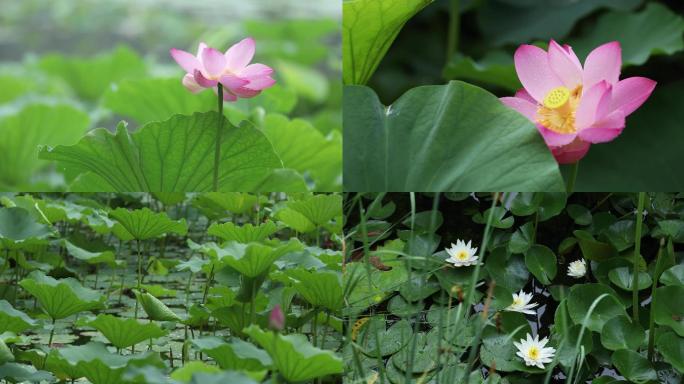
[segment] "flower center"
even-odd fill
[[[522,303],[522,299],[518,298],[515,298],[513,301],[513,305],[516,306],[520,306]]]
[[[556,133],[567,134],[576,132],[575,121],[575,112],[579,103],[582,87],[578,86],[573,91],[563,86],[555,88],[548,92],[543,101],[542,105],[537,111],[537,122]]]
[[[466,251],[462,250],[463,251],[459,251],[459,253],[457,255],[457,259],[462,260],[467,260],[468,258],[468,253]]]
[[[531,346],[528,352],[528,355],[531,359],[536,360],[539,358],[539,349],[535,346],[532,347]]]

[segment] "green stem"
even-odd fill
[[[218,127],[216,135],[214,160],[213,181],[213,191],[218,193],[218,180],[219,170],[221,143],[224,117],[223,116],[223,89],[221,84],[219,83],[217,87],[218,89],[218,110],[219,114],[218,119]]]
[[[256,323],[255,305],[256,295],[256,287],[257,289],[256,283],[256,279],[253,279],[252,282],[251,298],[250,303],[250,325]]]
[[[639,263],[642,227],[644,203],[646,192],[639,192],[636,222],[635,245],[634,251],[632,285],[632,306],[633,311],[632,315],[634,323],[638,325],[639,317],[638,289]]]
[[[136,240],[137,248],[137,265],[138,263],[137,272],[137,289],[139,293],[141,288],[142,282],[142,259],[140,245],[140,240]],[[135,319],[139,318],[138,317],[138,314],[139,304],[137,299],[136,301],[135,310],[134,315],[135,313]]]
[[[579,160],[578,161],[572,164],[571,163],[570,174],[566,184],[566,190],[567,194],[573,193],[574,189],[575,183],[578,172]]]
[[[460,27],[460,0],[450,0],[450,15],[447,38],[446,63],[447,65],[450,62],[453,56],[456,52],[458,48],[459,37]]]
[[[212,263],[212,267],[211,268],[210,273],[206,282],[202,301],[202,304],[205,304],[208,294],[209,289],[214,276],[214,272],[215,264]]]
[[[53,317],[52,322],[52,326],[49,338],[48,347],[50,347],[52,346],[52,342],[54,334],[55,326],[55,320]]]
[[[649,327],[648,350],[648,360],[654,363],[654,354],[655,324],[654,322],[655,318],[655,309],[654,311],[656,300],[656,293],[657,283],[659,279],[660,275],[662,259],[662,255],[664,248],[665,242],[665,238],[661,238],[660,242],[660,246],[657,255],[656,260],[656,264],[653,279],[651,294],[651,309],[649,312]]]

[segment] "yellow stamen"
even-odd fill
[[[460,251],[457,256],[458,259],[461,260],[465,260],[469,257],[468,256],[467,252],[463,251]]]
[[[531,347],[528,352],[528,355],[530,358],[535,360],[539,358],[539,351],[537,347]]]

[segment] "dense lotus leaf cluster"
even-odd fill
[[[193,382],[337,382],[345,368],[341,357],[343,300],[341,236],[342,220],[342,196],[335,194],[255,194],[233,193],[83,194],[4,194],[0,199],[0,380],[11,382],[59,382],[73,380],[101,384],[154,382],[174,384]]]
[[[369,194],[348,194],[349,212],[360,212],[347,218],[346,230],[351,251],[344,278],[348,337],[342,353],[352,364],[346,374],[346,380],[377,380],[394,383],[415,382],[462,382],[537,383],[576,382],[607,383],[621,380],[636,383],[679,382],[684,374],[684,330],[681,325],[684,263],[682,252],[684,221],[681,214],[684,202],[681,194],[663,193],[525,193]],[[467,265],[454,264],[461,250],[467,259],[474,248],[478,263]]]

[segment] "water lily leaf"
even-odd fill
[[[44,239],[53,233],[49,227],[36,221],[27,210],[19,207],[14,207],[6,208],[4,207],[0,209],[0,240],[2,244],[9,247],[12,244],[26,242],[37,239]]]
[[[575,230],[573,233],[577,239],[584,258],[596,261],[604,261],[611,258],[617,257],[618,255],[617,249],[611,244],[598,241],[587,231],[579,230]]]
[[[210,235],[216,236],[226,241],[235,241],[239,243],[261,242],[273,234],[278,231],[276,224],[269,220],[264,223],[255,226],[250,223],[242,225],[237,225],[232,222],[220,223],[212,223],[206,231]]]
[[[164,336],[168,332],[163,330],[153,323],[143,324],[132,318],[125,319],[107,314],[100,314],[93,320],[86,323],[86,325],[93,327],[102,333],[112,344],[118,348],[127,348],[143,341]]]
[[[409,341],[413,333],[412,327],[408,321],[403,319],[391,325],[389,328],[385,329],[386,321],[384,317],[373,317],[369,322],[365,331],[362,331],[356,341],[363,349],[364,353],[371,357],[375,357],[379,351],[381,356],[386,356],[391,355],[402,349]],[[377,341],[375,336],[377,332]]]
[[[619,316],[607,321],[601,333],[601,344],[606,348],[613,351],[624,349],[636,350],[641,344],[644,339],[645,332],[639,323],[634,323],[627,317]]]
[[[311,271],[301,268],[285,270],[285,274],[291,279],[294,288],[307,302],[316,307],[322,307],[336,313],[342,309],[344,296],[341,277],[339,273],[332,271]]]
[[[684,152],[677,143],[684,139],[684,133],[681,129],[681,123],[684,119],[684,111],[676,101],[684,97],[684,82],[682,80],[656,87],[655,91],[642,107],[629,116],[625,130],[618,138],[609,144],[592,146],[586,157],[582,159],[582,169],[578,172],[576,190],[581,191],[613,190],[628,191],[659,190],[684,190],[684,178],[681,178],[681,169],[673,165],[684,162]],[[651,130],[653,121],[658,121],[658,135],[653,135]],[[632,175],[628,179],[620,175]],[[630,156],[623,155],[630,152]],[[670,138],[664,141],[664,137]]]
[[[343,78],[344,84],[365,84],[370,78],[405,23],[423,8],[432,2],[432,0],[403,0],[399,3],[395,0],[344,0],[343,5]]]
[[[662,354],[666,361],[670,363],[677,370],[681,373],[684,373],[684,338],[679,337],[672,332],[663,332],[658,338],[656,343],[658,351]]]
[[[29,178],[33,173],[46,165],[46,164],[38,159],[39,145],[67,145],[75,143],[85,132],[90,122],[89,116],[85,112],[68,105],[53,105],[32,104],[25,107],[16,114],[0,119],[0,135],[3,139],[0,143],[0,184],[13,189],[18,185],[29,182]]]
[[[530,272],[521,255],[507,255],[505,249],[501,248],[497,248],[490,253],[484,267],[489,274],[496,283],[508,289],[513,292],[517,292],[527,284]]]
[[[580,344],[580,350],[576,348],[581,331],[581,325],[575,324],[570,327],[561,334],[554,335],[558,339],[562,339],[563,341],[562,346],[559,342],[559,347],[557,353],[560,362],[564,367],[569,367],[579,359],[585,356],[591,352],[593,348],[592,332],[584,332]]]
[[[551,38],[560,39],[569,33],[575,23],[583,17],[600,8],[607,8],[629,10],[640,4],[643,0],[597,0],[588,2],[580,1],[566,1],[550,2],[543,0],[533,0],[524,2],[505,0],[494,0],[485,3],[478,11],[478,23],[485,35],[497,45],[502,45],[508,43],[525,43],[535,39],[547,40]]]
[[[47,276],[41,271],[33,271],[24,279],[18,284],[26,290],[37,299],[46,313],[53,319],[61,319],[80,312],[104,308],[106,297],[93,290],[84,287],[76,280],[72,278],[61,279],[57,280],[51,277]]]
[[[45,55],[38,64],[43,71],[60,77],[70,85],[79,97],[89,100],[95,100],[99,98],[111,83],[125,78],[142,77],[146,71],[145,64],[141,57],[129,48],[120,46],[111,52],[90,58],[67,57],[57,54]]]
[[[472,220],[476,223],[481,224],[486,224],[490,219],[491,214],[491,226],[495,228],[500,228],[504,229],[509,228],[514,224],[514,217],[511,215],[505,218],[503,217],[507,214],[507,210],[503,207],[495,207],[489,208],[483,213],[478,213],[472,216]]]
[[[592,215],[590,210],[584,206],[579,204],[568,204],[567,209],[568,214],[574,221],[578,225],[590,225],[592,222]]]
[[[94,383],[101,384],[118,384],[123,382],[122,377],[128,367],[141,366],[149,366],[164,367],[164,363],[161,361],[158,353],[150,352],[133,355],[120,355],[109,352],[103,343],[91,342],[87,344],[76,346],[69,346],[59,349],[53,349],[49,354],[46,360],[46,368],[57,375],[58,377],[76,379],[84,377]]]
[[[26,330],[36,326],[37,322],[25,313],[16,309],[6,300],[0,300],[0,334],[8,331],[16,334],[20,334]]]
[[[79,247],[67,240],[62,240],[69,254],[73,257],[89,264],[94,264],[105,263],[113,267],[117,265],[116,257],[113,251],[91,252],[85,249]]]
[[[443,76],[447,79],[457,79],[495,85],[511,91],[516,91],[522,87],[515,70],[512,54],[498,50],[492,51],[488,51],[482,59],[476,61],[471,58],[458,53],[448,62],[443,72]]]
[[[557,270],[557,261],[556,256],[552,250],[543,245],[536,244],[531,246],[529,250],[525,254],[525,263],[529,269],[529,270],[542,284],[546,285],[551,284],[551,280],[556,276]]]
[[[39,158],[57,161],[61,167],[66,168],[71,172],[91,172],[92,176],[99,178],[99,182],[109,190],[124,191],[182,192],[187,191],[206,191],[212,189],[213,160],[218,118],[218,112],[195,113],[191,116],[176,115],[165,121],[149,123],[130,135],[124,123],[119,123],[115,135],[104,129],[95,129],[73,146],[42,147]],[[220,167],[219,186],[220,190],[240,190],[245,191],[258,190],[269,183],[275,169],[282,169],[282,163],[274,152],[271,144],[263,134],[246,122],[236,127],[224,121]]]
[[[529,249],[533,242],[534,230],[533,223],[529,222],[519,227],[512,235],[508,245],[509,252],[514,253],[525,253]]]
[[[340,134],[332,134],[325,136],[317,129],[305,120],[299,119],[289,120],[283,115],[270,114],[265,117],[262,131],[273,145],[275,151],[282,161],[285,167],[293,169],[303,174],[309,174],[314,181],[316,190],[327,191],[341,190],[342,140]]]
[[[271,366],[272,360],[266,352],[250,343],[234,338],[230,342],[226,342],[219,338],[215,337],[205,337],[207,338],[196,339],[192,341],[193,345],[208,356],[216,360],[217,364],[223,369],[245,371],[258,371],[266,369]]]
[[[343,373],[344,369],[343,360],[332,351],[319,349],[313,346],[303,334],[296,334],[284,335],[268,331],[264,331],[257,326],[253,325],[243,330],[249,336],[269,354],[278,370],[288,381],[295,382],[309,380],[330,375]]]
[[[677,285],[658,287],[655,292],[656,298],[652,309],[655,314],[655,322],[661,325],[669,326],[680,336],[684,337],[684,300],[680,299],[684,296],[684,287]]]
[[[155,238],[170,233],[174,233],[184,237],[187,233],[187,224],[184,218],[178,221],[172,220],[164,212],[158,213],[146,208],[134,210],[130,210],[123,208],[118,208],[110,212],[110,217],[114,219],[121,224],[126,231],[134,238],[138,240],[145,240]]]
[[[623,65],[640,65],[645,63],[651,55],[664,54],[670,55],[684,49],[684,18],[670,10],[667,6],[659,3],[651,2],[641,11],[636,13],[620,12],[610,12],[601,16],[587,34],[569,43],[580,57],[586,57],[591,50],[600,45],[608,42],[618,40],[621,44]],[[642,32],[648,30],[647,35]]]
[[[388,306],[388,310],[394,315],[401,317],[408,317],[413,316],[421,312],[424,308],[424,303],[420,302],[410,302],[405,299],[402,296],[398,295],[393,297],[389,302]]]
[[[151,320],[162,321],[173,321],[180,322],[183,320],[159,299],[146,292],[141,292],[134,290],[135,295],[137,299],[141,304],[146,313]]]
[[[617,316],[627,316],[625,309],[617,298],[617,295],[613,289],[605,285],[596,283],[574,285],[566,299],[568,312],[572,320],[576,324],[582,324],[594,301],[604,294],[608,294],[601,299],[587,318],[586,327],[592,331],[599,333],[607,322]]]
[[[370,87],[347,86],[344,93],[344,178],[345,190],[364,191],[438,191],[509,190],[522,191],[537,190],[558,191],[563,189],[563,181],[556,163],[533,124],[516,112],[504,106],[495,96],[480,88],[458,81],[453,81],[446,85],[418,87],[410,90],[391,106],[384,107]]]
[[[624,290],[632,292],[633,287],[632,285],[633,279],[632,267],[619,267],[611,270],[608,274],[608,276],[611,282]],[[648,273],[639,271],[637,279],[637,289],[640,290],[646,289],[652,285],[652,280]]]
[[[521,329],[516,335],[511,335],[504,333],[501,334],[490,332],[483,337],[482,346],[480,353],[480,358],[485,365],[489,367],[496,367],[497,371],[509,372],[520,371],[524,372],[539,373],[544,371],[538,368],[526,366],[521,358],[516,355],[517,349],[513,343],[524,337],[524,333]]]
[[[622,349],[614,352],[611,358],[612,361],[619,373],[632,382],[639,384],[646,383],[657,380],[658,378],[655,370],[649,361],[638,353],[634,351],[625,349]]]
[[[660,277],[660,282],[666,285],[675,285],[684,286],[684,264],[680,264],[672,267],[664,271]]]

